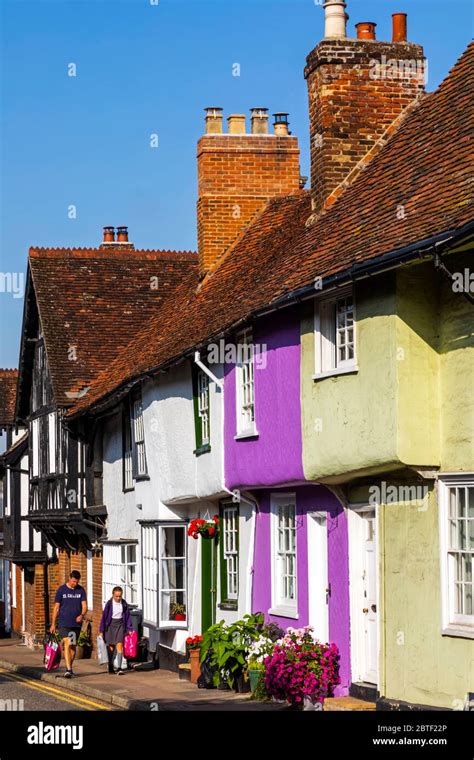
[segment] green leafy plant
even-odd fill
[[[184,604],[178,603],[172,603],[170,606],[170,611],[172,616],[174,616],[178,614],[181,615],[185,615],[186,612],[186,608]]]
[[[245,615],[243,619],[231,625],[226,625],[223,620],[212,626],[204,633],[201,651],[201,663],[206,658],[207,654],[211,653],[211,666],[214,670],[213,680],[216,687],[220,680],[225,680],[232,689],[236,679],[246,670],[248,653],[251,644],[259,635],[259,628],[263,623],[263,613],[258,613],[254,615]]]
[[[77,642],[78,647],[79,646],[86,647],[90,647],[91,645],[91,640],[90,635],[88,629],[86,632],[85,630],[80,632]]]

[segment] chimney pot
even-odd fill
[[[206,125],[205,130],[206,134],[222,134],[223,130],[223,119],[222,108],[218,107],[208,107],[205,109],[206,115],[205,119]]]
[[[407,42],[407,13],[396,13],[392,15],[392,42]]]
[[[251,108],[251,134],[268,134],[268,108]]]
[[[284,112],[278,112],[273,114],[274,120],[273,126],[275,135],[280,136],[287,136],[290,134],[289,129],[288,113]]]
[[[374,40],[376,39],[376,35],[375,31],[376,27],[376,23],[372,22],[361,22],[356,25],[357,35],[357,39],[367,39]]]
[[[104,226],[103,231],[103,241],[104,243],[109,242],[114,242],[115,240],[115,228],[112,226]]]
[[[124,226],[122,226],[117,228],[117,242],[122,243],[127,242],[128,244],[128,227]]]
[[[246,118],[245,114],[232,114],[227,117],[228,127],[228,134],[246,134]]]
[[[325,26],[324,39],[346,39],[346,24],[349,17],[345,11],[346,3],[340,0],[328,0],[323,4],[325,15]]]

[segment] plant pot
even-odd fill
[[[251,687],[250,686],[250,681],[243,675],[245,674],[241,674],[235,678],[234,683],[234,690],[238,693],[246,693],[250,692]]]
[[[174,620],[177,621],[185,621],[186,619],[186,615],[182,613],[176,613],[174,616]]]
[[[259,681],[264,671],[260,669],[249,669],[248,673],[249,677],[250,690],[253,694],[255,692],[258,686]]]
[[[219,690],[226,691],[230,691],[230,688],[226,680],[225,680],[221,678],[219,681],[217,688]]]
[[[200,658],[200,649],[191,649],[190,652],[190,661],[191,683],[196,684],[201,673]]]
[[[76,659],[90,659],[91,657],[91,653],[92,649],[91,645],[78,645],[76,648]]]

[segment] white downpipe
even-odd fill
[[[223,380],[218,379],[205,364],[203,364],[200,358],[200,351],[195,351],[194,357],[194,361],[197,366],[223,391]]]

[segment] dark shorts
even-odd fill
[[[58,632],[61,639],[70,638],[73,645],[77,643],[81,629],[80,627],[70,627],[58,626]]]

